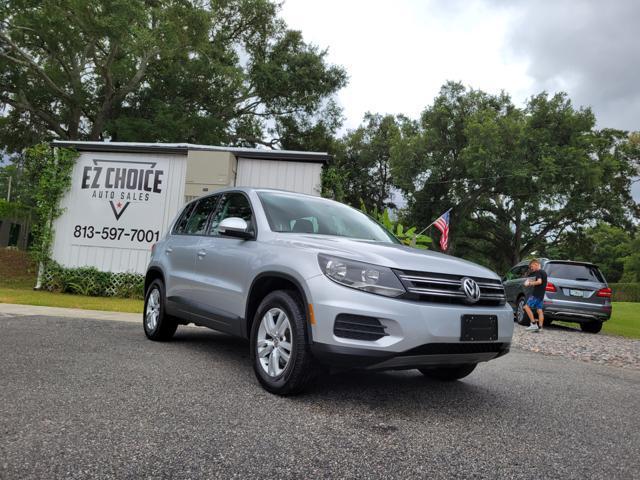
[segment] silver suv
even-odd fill
[[[336,201],[278,190],[237,188],[222,190],[187,204],[169,229],[169,233],[154,246],[145,281],[144,331],[151,340],[170,340],[179,324],[191,323],[250,339],[250,357],[258,380],[267,391],[283,395],[299,392],[319,370],[328,368],[417,369],[428,377],[450,381],[469,375],[479,363],[508,353],[513,331],[513,312],[506,302],[502,282],[494,272],[475,264],[442,254],[406,247],[367,215]]]

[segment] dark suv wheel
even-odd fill
[[[526,300],[524,296],[520,296],[517,301],[516,311],[515,312],[515,319],[518,324],[525,326],[531,325],[529,319],[524,310],[524,307],[526,303]]]
[[[289,395],[299,393],[316,374],[316,365],[306,340],[305,332],[306,314],[301,300],[296,292],[285,290],[270,292],[262,301],[256,312],[251,329],[251,357],[255,374],[258,380],[267,391],[281,395]]]
[[[602,328],[602,322],[596,321],[590,321],[592,322],[585,323],[581,323],[580,326],[582,331],[584,332],[596,334],[600,332]]]
[[[163,282],[156,278],[149,286],[146,293],[144,306],[143,321],[144,330],[147,337],[152,340],[159,341],[165,341],[172,338],[178,326],[176,319],[168,315],[165,308],[165,291]]]

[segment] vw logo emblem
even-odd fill
[[[467,277],[463,277],[461,281],[462,289],[466,297],[464,302],[471,304],[476,303],[480,298],[480,289],[477,283],[472,279]]]

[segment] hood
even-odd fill
[[[376,242],[336,236],[288,233],[277,233],[272,241],[275,244],[291,248],[304,249],[382,266],[404,270],[410,270],[496,279],[501,278],[491,270],[474,263],[455,257],[427,250],[422,250],[398,244]]]

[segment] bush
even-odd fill
[[[42,288],[49,291],[78,294],[88,296],[97,296],[131,298],[143,299],[144,276],[136,273],[124,272],[117,273],[100,271],[94,267],[67,268],[51,261],[44,274],[42,281]]]
[[[613,291],[613,301],[630,302],[640,302],[640,283],[613,283],[608,285]]]

